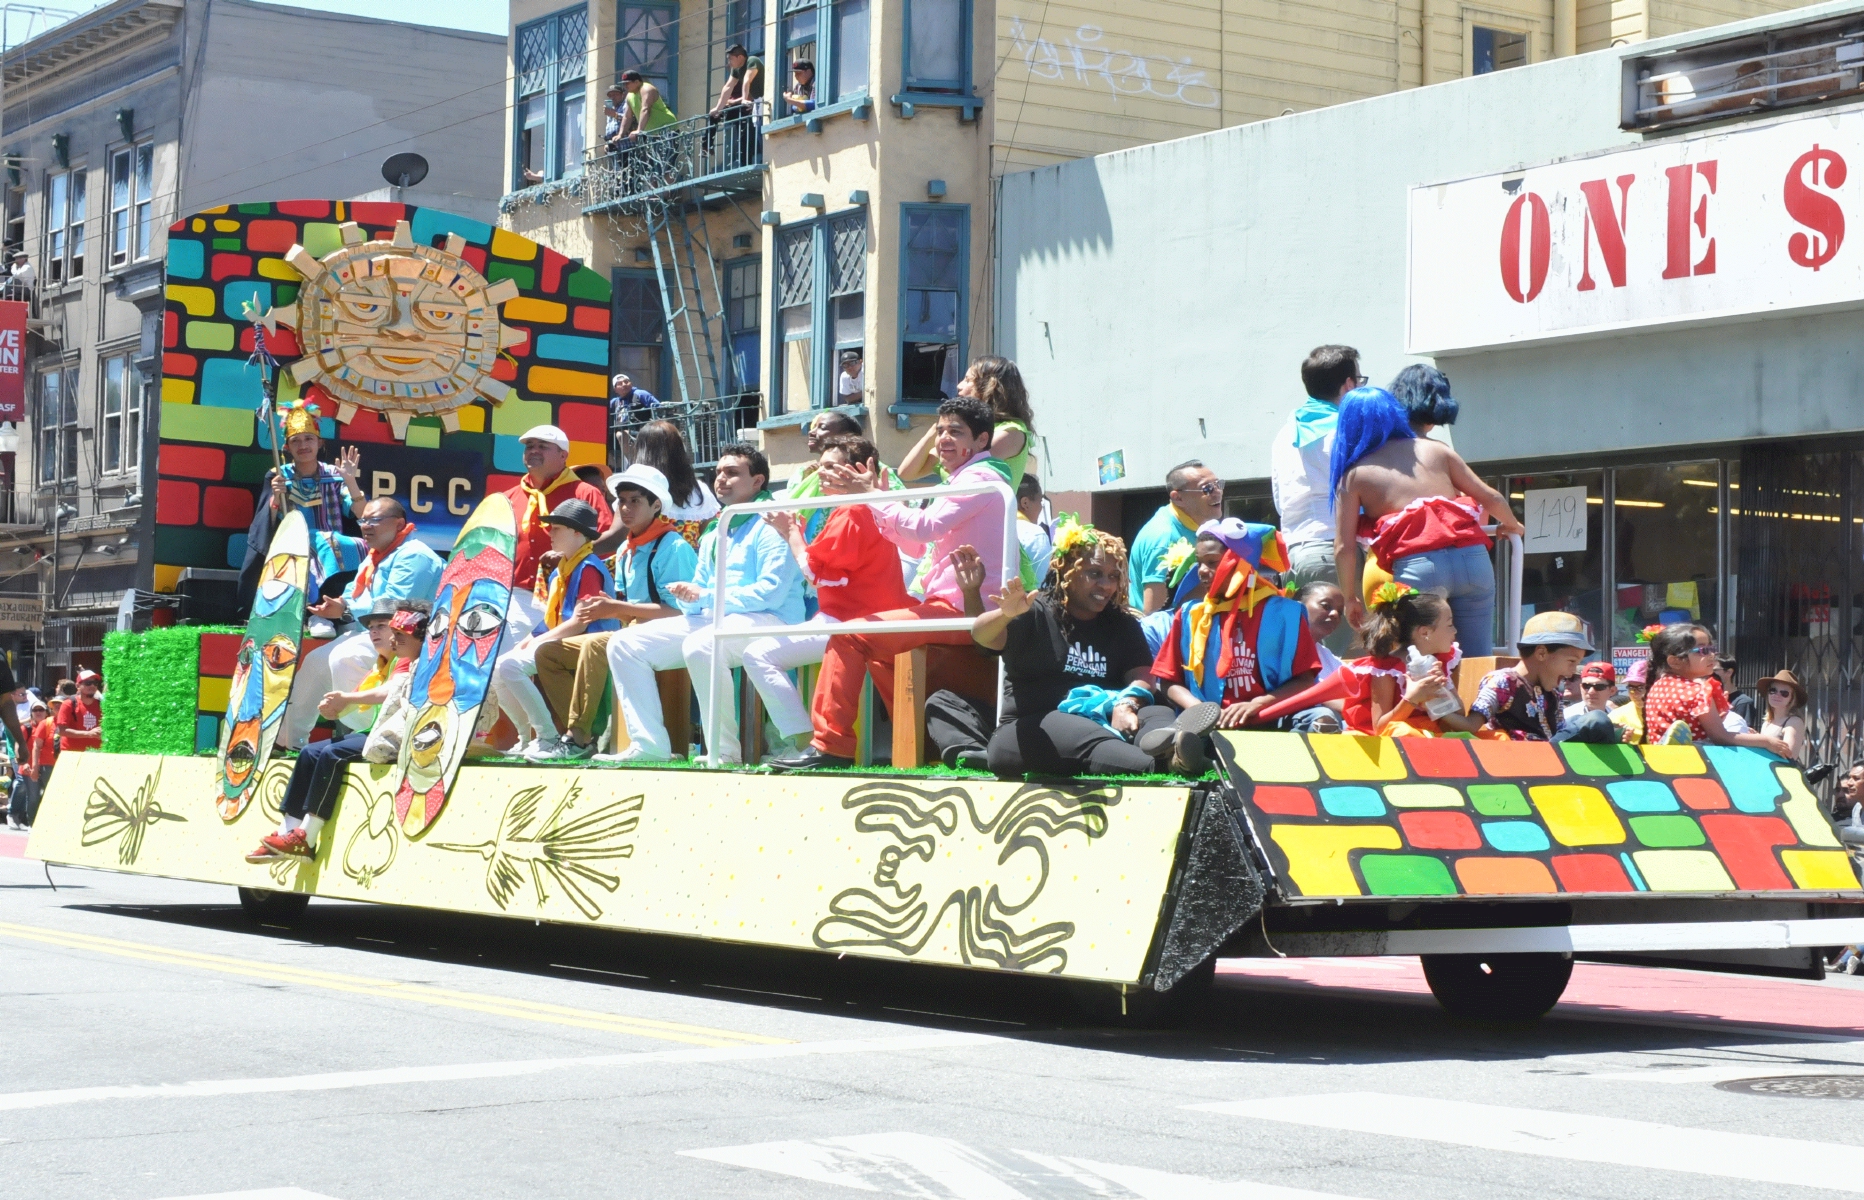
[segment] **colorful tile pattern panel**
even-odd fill
[[[1613,747],[1223,731],[1217,735],[1218,754],[1242,803],[1243,815],[1285,898],[1339,899],[1417,896],[1740,892],[1864,895],[1857,873],[1799,769],[1759,750],[1728,747],[1647,747],[1622,753]]]
[[[244,318],[244,304],[287,306],[297,302],[304,278],[285,258],[296,244],[318,259],[342,247],[346,222],[371,240],[392,238],[398,221],[408,221],[416,245],[444,249],[450,236],[463,239],[460,256],[490,280],[511,279],[519,292],[502,306],[501,318],[511,331],[491,376],[512,389],[501,405],[479,398],[454,412],[454,424],[419,419],[398,439],[380,414],[359,408],[347,423],[337,423],[338,404],[314,382],[304,388],[326,416],[324,459],[334,461],[340,444],[360,447],[365,490],[394,496],[410,509],[420,537],[442,553],[449,551],[459,528],[488,492],[509,487],[523,466],[513,459],[519,434],[538,423],[556,423],[571,436],[573,464],[605,462],[609,279],[529,239],[454,214],[394,203],[285,200],[220,208],[176,222],[169,233],[155,553],[157,586],[172,584],[183,567],[238,568],[244,560],[247,530],[271,456],[269,433],[259,419],[260,374],[248,361],[254,350],[253,326]],[[267,344],[286,369],[300,354],[293,331],[282,323]],[[279,396],[288,400],[299,391],[287,372],[280,377]]]

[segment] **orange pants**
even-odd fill
[[[871,675],[884,704],[891,710],[894,684],[894,659],[896,655],[929,644],[967,644],[972,640],[968,631],[882,634],[846,634],[829,638],[812,703],[813,745],[823,753],[843,758],[855,758],[856,741],[854,731],[864,679]],[[941,601],[931,601],[908,608],[871,614],[872,620],[947,619],[964,617],[962,612]]]

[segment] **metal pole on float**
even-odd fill
[[[775,500],[731,505],[720,511],[716,552],[711,637],[712,656],[708,671],[710,687],[703,717],[707,767],[719,767],[715,730],[718,726],[724,671],[720,642],[765,637],[806,636],[834,636],[882,631],[918,632],[971,631],[975,617],[881,621],[860,620],[831,625],[758,626],[748,629],[727,631],[722,628],[730,517],[781,511],[797,511],[994,494],[1003,501],[1005,516],[1000,578],[1005,581],[1019,575],[1020,549],[1014,526],[1015,495],[1004,481],[995,480],[975,484],[949,485],[898,492],[872,492],[797,500]],[[1002,669],[999,663],[999,703],[1002,689]]]

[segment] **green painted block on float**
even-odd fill
[[[312,257],[320,259],[342,246],[341,234],[339,225],[334,223],[320,222],[305,223],[303,230],[303,244],[306,250]]]
[[[1655,848],[1680,848],[1704,845],[1706,841],[1704,833],[1694,818],[1686,815],[1648,815],[1628,817],[1628,822],[1633,833],[1644,846]]]
[[[1571,770],[1576,774],[1588,777],[1623,777],[1643,774],[1645,769],[1643,760],[1636,747],[1628,746],[1565,742],[1558,746]]]
[[[162,403],[160,434],[164,440],[203,442],[235,447],[251,447],[255,442],[256,423],[252,410],[185,404]]]
[[[515,391],[508,398],[491,409],[491,432],[496,435],[519,437],[525,432],[540,425],[551,424],[553,419],[552,406],[547,402],[520,399]]]
[[[1466,789],[1470,800],[1477,813],[1486,816],[1531,816],[1531,808],[1520,787],[1513,784],[1471,784]]]
[[[612,293],[612,286],[608,277],[596,271],[586,268],[579,268],[570,274],[567,283],[567,291],[572,298],[588,300],[606,304],[611,303]]]
[[[441,439],[441,427],[438,421],[424,418],[412,422],[407,429],[404,441],[407,446],[425,448],[439,448]]]
[[[1364,854],[1358,864],[1369,894],[1392,896],[1427,895],[1456,895],[1458,889],[1445,863],[1436,857],[1417,855]]]
[[[184,338],[185,343],[190,349],[221,351],[234,349],[236,334],[232,323],[197,321],[186,324]]]
[[[535,288],[536,280],[536,273],[533,267],[503,262],[492,262],[484,274],[489,282],[495,283],[502,279],[510,279],[522,289],[531,290]]]

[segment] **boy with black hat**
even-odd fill
[[[493,691],[500,709],[516,728],[520,737],[513,752],[522,755],[539,751],[558,740],[560,734],[549,707],[534,681],[537,671],[537,651],[541,645],[589,632],[609,632],[619,627],[617,620],[583,620],[576,615],[580,602],[591,597],[613,597],[615,584],[607,562],[594,552],[594,543],[602,531],[596,508],[581,499],[567,499],[542,519],[549,527],[552,549],[561,561],[546,580],[540,573],[536,593],[543,607],[543,617],[528,636],[514,648],[501,654],[493,670]]]

